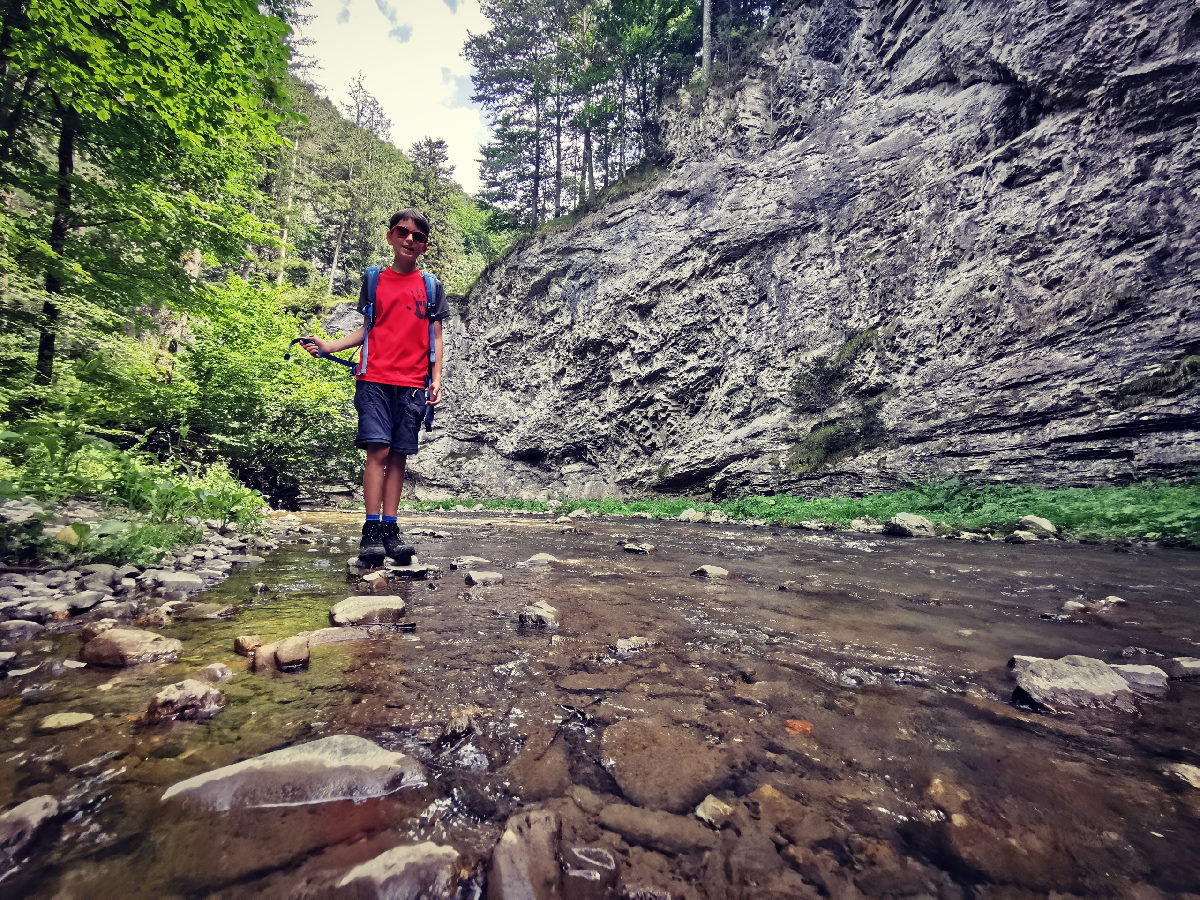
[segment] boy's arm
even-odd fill
[[[430,394],[427,405],[438,405],[441,401],[441,378],[443,359],[443,332],[441,320],[435,320],[434,325],[434,333],[435,359],[431,376],[431,383]]]
[[[302,345],[311,355],[316,356],[320,352],[335,353],[345,349],[357,346],[362,343],[365,332],[365,324],[349,334],[339,338],[326,341],[318,338],[313,338],[311,342],[306,342]]]

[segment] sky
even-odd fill
[[[366,89],[378,99],[392,123],[392,142],[404,151],[425,136],[446,140],[454,178],[470,194],[477,193],[479,148],[490,138],[481,110],[470,101],[473,89],[470,77],[472,68],[461,54],[468,32],[485,32],[489,21],[480,13],[477,0],[313,0],[306,12],[314,18],[300,29],[300,34],[311,42],[300,50],[317,64],[303,75],[339,106],[347,101],[349,84],[361,71]]]

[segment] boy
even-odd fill
[[[439,282],[437,296],[427,299],[423,276],[416,266],[419,257],[428,249],[429,220],[416,209],[408,208],[392,215],[385,238],[394,251],[393,263],[380,273],[375,299],[374,324],[368,332],[367,323],[348,335],[329,341],[316,339],[304,345],[311,354],[332,353],[362,344],[366,336],[365,368],[360,364],[354,401],[360,419],[354,445],[367,452],[363,481],[366,516],[359,548],[359,559],[366,565],[381,565],[386,554],[402,565],[410,564],[415,549],[400,544],[397,517],[408,455],[417,453],[419,429],[427,406],[441,403],[442,322],[449,314],[444,292]],[[429,318],[434,321],[433,333],[436,353],[432,374],[429,370]],[[365,277],[360,292],[359,310],[366,310],[366,284]],[[425,389],[427,373],[432,375],[428,393]]]

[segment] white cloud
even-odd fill
[[[362,71],[366,88],[377,97],[393,124],[392,142],[405,151],[424,136],[446,139],[455,179],[471,194],[479,190],[478,167],[479,149],[490,137],[480,109],[471,102],[470,64],[461,55],[468,31],[479,33],[487,29],[489,23],[479,10],[478,0],[443,0],[442,4],[408,0],[314,0],[307,12],[314,17],[300,31],[311,43],[303,49],[318,65],[305,75],[338,104],[346,102],[349,84]]]

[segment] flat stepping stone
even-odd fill
[[[623,550],[630,553],[647,554],[655,550],[656,546],[650,543],[624,543]]]
[[[386,750],[365,738],[351,735],[337,735],[278,750],[181,781],[166,790],[160,799],[210,811],[257,808],[288,807],[348,800],[359,801],[388,795],[403,788],[424,785],[427,781],[423,766],[405,754]]]
[[[403,620],[406,609],[405,601],[398,596],[382,595],[361,595],[351,597],[337,604],[329,610],[330,620],[333,625],[342,626],[373,624],[396,624]]]
[[[533,566],[542,566],[561,561],[558,558],[548,553],[539,553],[532,556],[526,561],[526,565]]]
[[[503,583],[504,577],[502,573],[494,571],[469,571],[465,577],[465,584],[472,586],[483,586],[498,585]]]
[[[728,570],[715,565],[703,565],[691,573],[692,576],[714,579],[723,579],[729,576]]]
[[[42,732],[54,732],[74,728],[95,718],[94,714],[79,712],[64,712],[46,716],[39,723],[38,730]]]

